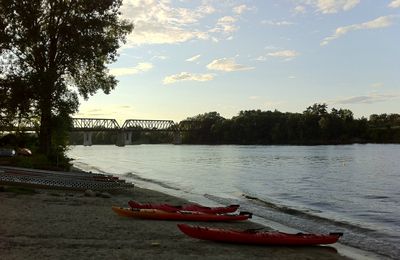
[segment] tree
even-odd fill
[[[116,86],[117,80],[109,74],[106,65],[116,60],[117,50],[133,27],[128,21],[121,19],[119,9],[123,0],[104,0],[98,1],[76,0],[0,0],[0,97],[6,97],[0,104],[0,113],[4,115],[12,115],[37,116],[40,120],[40,130],[39,139],[41,151],[47,155],[51,152],[53,137],[61,120],[68,120],[71,114],[77,111],[79,103],[78,94],[86,99],[100,89],[108,94]]]
[[[324,104],[321,104],[316,103],[312,105],[314,106],[310,106],[302,113],[310,115],[320,116],[320,117],[327,114],[327,104],[323,103]]]
[[[225,119],[216,112],[210,112],[208,113],[200,114],[196,116],[188,118],[186,121],[191,122],[196,125],[196,130],[192,133],[184,136],[184,141],[190,143],[215,143],[219,141],[218,136],[220,135],[221,125]]]

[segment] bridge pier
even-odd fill
[[[178,131],[179,132],[174,132],[173,135],[174,135],[173,144],[182,144],[182,137],[180,132]]]
[[[127,145],[131,145],[132,143],[132,131],[128,131],[130,132],[123,132],[125,138],[124,140],[124,144]]]
[[[83,132],[83,137],[84,135],[83,141],[83,145],[86,146],[91,146],[92,144],[92,132]]]
[[[124,131],[120,131],[117,133],[117,137],[116,144],[117,146],[121,147],[125,146],[125,133]]]

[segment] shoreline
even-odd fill
[[[113,193],[110,198],[86,197],[82,191],[42,189],[38,188],[29,188],[37,192],[28,195],[9,192],[0,192],[0,211],[3,219],[0,225],[0,253],[5,259],[58,258],[70,258],[72,252],[80,258],[105,257],[111,256],[124,259],[131,254],[141,258],[155,258],[161,256],[168,259],[184,258],[188,256],[192,258],[199,258],[207,252],[215,252],[211,258],[222,259],[265,258],[265,254],[282,259],[341,259],[383,259],[364,251],[338,244],[327,246],[301,248],[285,247],[266,247],[224,244],[197,240],[187,237],[178,231],[176,224],[183,222],[175,221],[161,221],[141,220],[119,217],[110,210],[112,205],[127,207],[127,200],[132,199],[143,202],[164,202],[174,204],[188,203],[188,200],[153,189],[141,188],[136,185],[133,191],[126,190]],[[299,232],[274,222],[255,217],[252,221],[229,223],[218,223],[184,222],[189,224],[230,228],[245,229],[262,227],[293,233]],[[107,244],[109,250],[97,250]],[[232,258],[231,253],[226,254],[227,251],[235,253],[236,258]],[[75,166],[73,169],[85,172]]]
[[[110,198],[88,197],[81,191],[29,188],[33,193],[25,194],[11,189],[7,186],[1,185],[6,188],[0,194],[0,212],[2,212],[2,220],[0,226],[0,254],[3,259],[66,259],[107,258],[130,259],[134,258],[147,259],[155,259],[161,257],[165,259],[199,259],[205,256],[210,259],[263,259],[267,256],[272,258],[287,259],[351,259],[337,253],[336,249],[328,246],[308,247],[263,247],[257,246],[224,244],[198,240],[188,237],[181,233],[175,225],[182,222],[174,221],[155,221],[134,219],[117,216],[111,209],[111,205],[126,206],[129,199],[152,202],[166,202],[176,204],[186,203],[186,200],[156,191],[137,187],[133,191],[121,191],[113,193]],[[261,227],[260,225],[249,221],[230,223],[217,223],[183,222],[189,224],[244,229]]]
[[[328,246],[337,250],[338,254],[347,257],[351,259],[372,260],[384,260],[382,259],[390,260],[391,258],[384,256],[378,254],[370,251],[368,251],[342,244],[339,242]],[[258,215],[253,215],[253,218],[248,221],[260,226],[265,227],[265,228],[279,231],[289,233],[298,233],[302,231],[271,220],[262,218],[257,216]],[[156,188],[157,184],[155,183],[151,183],[151,188],[144,188],[146,189],[153,190],[158,192],[168,194],[166,195],[171,196],[178,197],[175,195],[171,195],[175,192],[168,193],[168,188],[162,187],[164,186],[159,186],[159,189]],[[182,197],[184,200],[196,203],[202,203],[205,201],[187,200],[186,198]],[[203,198],[207,201],[214,202],[206,198]],[[136,183],[134,187],[137,187]],[[222,204],[219,205],[223,206]]]

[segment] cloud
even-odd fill
[[[386,94],[370,93],[370,94],[358,96],[348,97],[335,100],[331,103],[340,104],[369,104],[381,102],[384,102],[400,98],[400,94]]]
[[[282,50],[278,51],[269,52],[265,55],[259,56],[256,60],[260,61],[264,61],[267,60],[268,57],[281,58],[282,58],[287,61],[291,60],[300,55],[300,53],[294,50]]]
[[[170,1],[132,0],[124,0],[121,10],[124,18],[133,22],[135,26],[134,30],[127,38],[126,47],[129,47],[146,44],[171,44],[185,42],[194,39],[208,39],[208,34],[206,30],[201,30],[199,21],[205,17],[215,12],[215,10],[211,5],[203,4],[192,9],[173,6]]]
[[[325,38],[321,43],[322,46],[327,44],[331,41],[343,36],[351,31],[364,30],[374,29],[387,27],[391,25],[393,16],[382,16],[373,20],[363,23],[350,25],[348,26],[339,27],[336,29],[334,34],[330,36]]]
[[[207,65],[207,68],[210,70],[224,71],[227,72],[237,71],[250,70],[255,68],[253,67],[249,67],[244,65],[238,64],[235,62],[234,58],[220,58],[222,59],[217,59],[212,61],[212,62]]]
[[[214,79],[214,75],[212,74],[194,74],[187,72],[182,72],[180,73],[165,77],[163,81],[163,84],[170,84],[181,81],[201,81],[199,82],[209,81]]]
[[[251,8],[247,7],[244,3],[243,5],[235,6],[233,9],[233,13],[238,14],[239,14],[239,15],[248,10],[251,10]]]
[[[281,51],[271,52],[266,55],[273,57],[290,58],[290,59],[295,57],[301,54],[293,50],[283,50]]]
[[[400,0],[393,0],[388,6],[392,8],[399,8],[400,6]]]
[[[293,25],[294,23],[286,21],[276,21],[268,20],[264,20],[260,22],[263,24],[274,26],[286,26]]]
[[[238,28],[235,24],[235,22],[238,20],[234,17],[230,16],[226,16],[219,18],[216,25],[214,29],[213,29],[209,31],[214,33],[217,32],[221,32],[227,34],[229,34],[237,30]]]
[[[306,8],[304,6],[300,5],[299,5],[295,7],[294,10],[295,13],[305,13],[306,12]]]
[[[201,57],[200,53],[199,55],[196,55],[190,58],[186,59],[186,61],[191,62],[193,62],[197,60]]]
[[[152,57],[151,60],[157,59],[160,60],[165,60],[169,57],[162,55],[156,55]]]
[[[295,2],[296,2],[300,4],[295,7],[295,12],[300,13],[304,13],[305,9],[304,5],[306,5],[310,6],[314,8],[319,12],[324,14],[328,14],[337,13],[341,11],[347,11],[353,8],[359,4],[361,0],[296,0]]]
[[[138,65],[134,67],[118,68],[111,68],[109,72],[111,74],[115,76],[125,76],[132,75],[145,72],[153,68],[153,65],[150,63],[139,63]]]

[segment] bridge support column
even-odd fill
[[[174,133],[174,137],[173,144],[182,144],[182,137],[180,132],[174,132],[173,135]]]
[[[83,138],[84,136],[83,145],[86,146],[91,146],[92,144],[92,132],[83,132]]]
[[[132,143],[132,132],[130,131],[128,132],[123,132],[125,140],[124,138],[124,144],[127,145],[131,145]]]
[[[117,134],[117,136],[116,145],[121,147],[125,146],[125,132],[123,131],[119,131]]]

